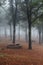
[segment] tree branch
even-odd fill
[[[43,15],[42,13],[41,15],[40,15],[36,17],[35,18],[32,22],[33,23],[39,18]]]
[[[34,12],[31,13],[35,14],[35,12],[37,12],[43,5],[42,3]]]
[[[39,8],[43,6],[43,4],[42,4],[37,8],[36,13],[39,9]]]

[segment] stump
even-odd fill
[[[15,44],[17,45],[8,45],[7,48],[12,49],[19,49],[23,47],[19,44]]]

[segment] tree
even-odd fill
[[[34,0],[27,0],[23,1],[22,7],[23,6],[24,6],[25,9],[24,9],[24,13],[28,12],[27,13],[28,24],[29,34],[29,44],[28,48],[31,49],[32,49],[31,36],[31,29],[32,23],[33,23],[39,18],[43,15],[41,11],[40,13],[40,9],[43,5],[43,1],[41,0],[40,1],[38,0],[32,1]],[[25,10],[26,8],[27,10],[26,12]],[[23,9],[24,8],[22,8],[22,9]]]
[[[41,40],[43,44],[43,15],[42,15],[39,20],[41,24],[40,27],[41,25],[41,34],[42,32]]]
[[[15,27],[16,23],[17,11],[17,1],[15,0],[15,4],[16,8],[15,9],[15,14],[14,11],[13,0],[10,0],[10,4],[12,17],[13,23],[13,42],[15,46],[15,29],[16,31]]]
[[[38,18],[32,25],[34,26],[32,27],[34,27],[38,30],[39,40],[39,44],[41,44],[41,26],[42,22],[41,21],[40,22]]]
[[[19,24],[18,29],[18,40],[20,40],[20,21],[19,23],[18,26]]]

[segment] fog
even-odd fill
[[[12,2],[11,2],[8,0],[0,0],[0,39],[4,37],[10,37],[10,33],[11,34],[13,39],[13,24],[16,20],[16,25],[15,23],[16,28],[16,32],[15,35],[17,39],[20,33],[20,38],[24,39],[25,41],[26,35],[26,31],[23,29],[27,27],[27,24],[29,21],[26,20],[28,20],[27,16],[26,12],[27,14],[26,8],[26,4],[23,4],[23,6],[21,5],[23,1],[24,3],[24,0],[18,0],[20,1],[17,0],[17,2],[14,0],[13,1],[13,4],[12,3]],[[31,29],[31,36],[32,40],[38,41],[39,39],[39,35],[40,37],[39,33],[41,33],[39,31],[41,27],[42,24],[38,18],[35,22],[37,23],[34,23]],[[33,12],[32,16],[31,14],[32,18],[31,17],[32,21],[35,17],[36,15],[36,11],[35,14]],[[24,25],[20,26],[20,30],[18,32],[18,24],[21,23]],[[27,38],[29,41],[29,35],[28,34],[29,34],[28,30],[30,29],[27,28]],[[39,10],[37,13],[38,13],[37,17],[38,16],[42,13],[42,10]],[[35,10],[38,8],[37,7],[33,8],[34,9],[31,11],[35,12],[33,11],[34,10]],[[10,29],[10,25],[12,25],[11,27],[11,31]],[[12,13],[12,7],[13,8],[13,11]],[[39,29],[38,31],[38,27],[39,25]],[[13,5],[14,6],[13,7],[11,6]],[[39,3],[39,5],[40,5],[40,4]],[[23,9],[23,7],[24,7],[24,8]],[[39,13],[39,11],[40,11],[40,12]],[[16,13],[16,14],[15,15],[15,13]],[[13,16],[12,17],[12,15],[13,15]],[[13,17],[14,17],[14,18],[13,19]],[[14,21],[14,19],[15,19],[15,20]],[[21,22],[20,23],[20,21],[21,21]],[[40,23],[41,23],[41,24],[40,25]],[[23,28],[23,26],[24,26],[24,27]],[[33,28],[33,26],[34,26],[34,27]],[[43,27],[43,26],[42,25],[42,27]],[[21,27],[22,27],[22,28],[21,29]],[[19,33],[19,34],[18,35],[18,33]]]
[[[5,26],[0,26],[0,39],[4,37],[5,37],[5,34],[7,38],[10,37],[10,26],[8,25],[3,25]],[[39,36],[38,31],[36,28],[32,27],[31,31],[32,30],[31,32],[32,40],[37,41],[38,41]],[[25,40],[25,31],[21,29],[20,30],[20,38],[21,38]],[[16,28],[16,38],[18,38],[18,25]],[[12,28],[12,33],[11,31],[12,35],[12,39],[13,37],[13,25]],[[27,40],[28,38],[28,29],[27,31]]]

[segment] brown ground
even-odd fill
[[[12,44],[12,42],[8,40],[3,39],[5,40],[2,41],[1,39],[0,44],[0,65],[43,65],[43,45],[36,44],[35,41],[32,45],[32,48],[33,46],[32,50],[29,50],[28,47],[28,42],[27,44],[24,40],[24,42],[22,41],[18,42],[24,47],[21,49],[6,49],[6,47],[8,44]],[[16,43],[17,43],[17,42],[16,41]],[[34,45],[34,43],[35,43],[35,44]],[[3,50],[3,48],[4,48],[4,49]]]

